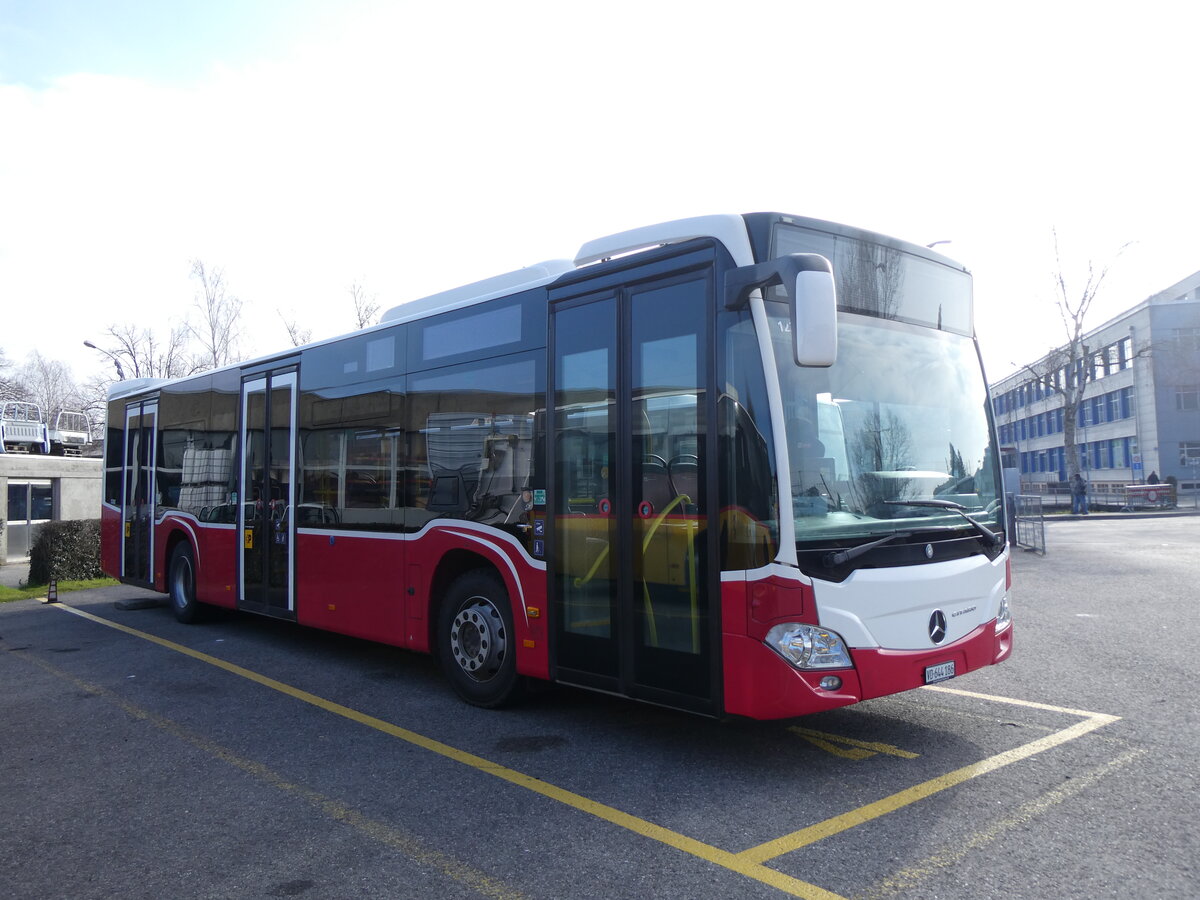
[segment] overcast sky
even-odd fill
[[[353,328],[349,285],[360,282],[382,307],[574,251],[586,239],[652,222],[707,213],[774,210],[850,223],[937,247],[974,271],[979,338],[991,380],[1064,341],[1053,299],[1053,228],[1057,228],[1068,282],[1081,289],[1088,262],[1114,263],[1092,326],[1200,269],[1197,6],[1181,3],[978,3],[634,2],[385,3],[350,0],[0,0],[0,349],[18,364],[33,350],[70,364],[79,379],[108,367],[102,355],[81,346],[115,324],[136,323],[164,331],[184,319],[196,293],[189,260],[223,269],[229,289],[245,302],[246,351],[258,355],[288,346],[283,316],[324,338]]]

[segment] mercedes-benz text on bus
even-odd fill
[[[372,328],[182,380],[119,382],[109,394],[103,522],[103,566],[121,580],[169,593],[176,617],[190,622],[207,606],[235,608],[438,655],[456,693],[477,706],[501,706],[530,679],[547,679],[708,714],[776,718],[811,713],[948,679],[1007,658],[1012,648],[1009,564],[997,444],[973,327],[971,278],[963,268],[931,250],[848,227],[779,214],[698,217],[634,230],[587,243],[574,259],[549,262],[395,307]]]

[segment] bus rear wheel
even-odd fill
[[[172,611],[179,622],[189,624],[196,622],[202,615],[202,606],[196,598],[196,568],[193,550],[187,542],[181,542],[172,553],[168,570],[168,589]]]
[[[497,575],[485,570],[475,570],[462,575],[452,583],[440,608],[438,626],[438,649],[444,671],[456,693],[468,703],[485,708],[497,708],[515,700],[520,692],[521,680],[516,671],[515,640],[511,611],[506,590]]]

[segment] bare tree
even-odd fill
[[[21,399],[21,388],[11,371],[12,365],[5,355],[2,349],[0,349],[0,402],[4,401]]]
[[[1087,265],[1087,276],[1082,287],[1068,287],[1060,252],[1057,232],[1055,228],[1052,233],[1055,254],[1056,270],[1053,277],[1055,288],[1055,302],[1062,319],[1067,338],[1066,344],[1051,352],[1035,365],[1025,367],[1039,383],[1063,397],[1063,421],[1064,451],[1068,478],[1080,473],[1080,457],[1076,435],[1078,414],[1088,382],[1094,380],[1097,368],[1094,349],[1085,344],[1086,319],[1112,265],[1130,244],[1125,244],[1118,248],[1111,261],[1099,267],[1090,259]]]
[[[34,350],[22,368],[19,376],[25,399],[38,404],[48,424],[53,424],[58,413],[66,410],[79,411],[85,405],[79,389],[68,366],[62,362],[45,358]]]
[[[199,312],[200,323],[196,325],[188,324],[187,329],[202,346],[203,368],[218,368],[237,361],[238,345],[240,337],[239,319],[243,301],[227,291],[222,269],[207,266],[199,259],[193,259],[191,276],[200,282],[201,292],[194,297],[193,308]]]
[[[186,326],[173,328],[165,341],[148,329],[140,329],[130,324],[109,326],[106,333],[110,340],[108,347],[99,348],[115,361],[123,363],[121,367],[128,378],[174,378],[186,376],[208,368],[206,361],[197,361],[187,352],[187,342],[189,330]]]
[[[367,297],[365,290],[361,284],[354,282],[348,290],[354,302],[356,327],[360,329],[375,324],[377,319],[380,307],[374,295]]]
[[[294,347],[301,346],[310,342],[312,333],[312,329],[305,329],[300,327],[296,320],[287,318],[280,309],[277,312],[284,324],[288,334],[289,339]]]
[[[107,415],[107,402],[108,388],[116,382],[112,377],[104,375],[94,375],[84,380],[79,386],[80,404],[77,408],[88,416],[93,440],[102,438]]]

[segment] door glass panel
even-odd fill
[[[266,478],[266,408],[265,383],[261,382],[254,386],[247,385],[244,400],[243,439],[245,448],[242,488],[243,600],[253,602],[260,600],[265,582],[266,547],[268,542],[269,492],[264,489]]]
[[[285,609],[290,608],[290,574],[292,570],[292,526],[290,513],[293,500],[293,385],[277,386],[273,384],[271,392],[271,436],[269,449],[270,465],[269,478],[266,486],[267,502],[266,506],[269,552],[267,571],[268,589],[267,605]]]
[[[295,373],[271,376],[269,392],[267,378],[246,383],[243,388],[243,445],[245,449],[241,483],[242,605],[257,611],[287,613],[293,609],[294,529],[293,515],[295,458]]]
[[[560,311],[556,314],[556,433],[554,491],[557,547],[554,568],[560,637],[559,659],[567,666],[601,674],[617,675],[617,655],[614,641],[618,596],[618,569],[615,466],[616,462],[616,303],[612,298]]]
[[[155,511],[154,452],[156,404],[134,404],[127,408],[125,439],[123,526],[123,575],[128,578],[144,581],[151,580],[151,561],[153,554],[153,523]]]
[[[705,656],[707,652],[710,592],[706,589],[705,532],[705,405],[702,357],[706,331],[706,281],[694,280],[632,294],[632,365],[631,430],[633,472],[632,555],[636,682],[693,694],[706,692],[708,683]]]

